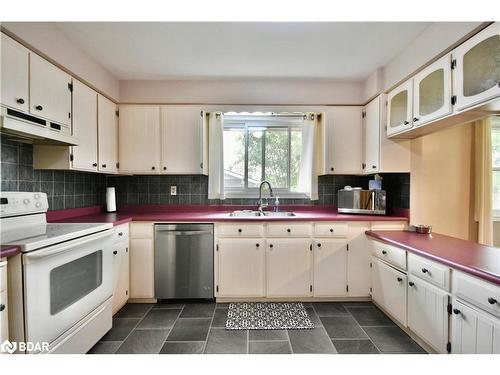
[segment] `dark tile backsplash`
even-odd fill
[[[51,210],[58,209],[76,208],[105,203],[105,187],[110,186],[116,187],[117,205],[150,204],[168,204],[172,205],[197,204],[252,205],[257,204],[257,199],[240,199],[208,200],[208,177],[201,175],[131,176],[107,176],[95,173],[65,171],[33,170],[33,149],[32,145],[9,141],[5,136],[1,134],[1,191],[41,191],[47,193]],[[347,185],[368,188],[368,181],[373,177],[367,176],[341,175],[327,175],[319,177],[319,201],[303,199],[280,199],[281,204],[299,204],[337,205],[337,191]],[[387,208],[389,213],[398,208],[409,208],[410,173],[400,173],[398,174],[383,174],[383,189],[387,190]],[[170,196],[170,185],[177,185],[177,196]]]
[[[106,176],[101,174],[80,172],[43,170],[33,170],[33,145],[9,141],[6,136],[0,134],[1,142],[1,191],[39,191],[47,193],[50,210],[74,208],[103,204],[105,200]]]

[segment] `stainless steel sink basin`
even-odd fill
[[[259,211],[247,210],[237,210],[239,211],[234,211],[229,214],[230,216],[235,217],[256,217],[260,216],[260,212]]]
[[[284,211],[275,212],[273,211],[266,211],[262,213],[264,215],[262,216],[277,217],[291,217],[296,216],[294,212]]]
[[[265,211],[261,213],[260,211],[246,210],[237,210],[239,211],[234,211],[229,214],[232,217],[262,217],[260,216],[269,217],[291,217],[296,216],[295,213],[287,211],[281,211],[277,212],[271,211]]]

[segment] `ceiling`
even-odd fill
[[[397,23],[393,22],[267,23],[218,23],[120,22],[65,22],[56,24],[66,36],[119,79],[126,80],[144,79],[149,80],[178,79],[245,78],[312,79],[362,81],[378,68],[385,65],[430,24],[423,22]]]

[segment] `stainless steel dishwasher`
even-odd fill
[[[213,275],[214,264],[213,259],[213,224],[186,224],[155,224],[155,298],[160,299],[209,299],[214,298]]]

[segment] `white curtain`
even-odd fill
[[[320,141],[320,118],[324,117],[314,113],[306,113],[303,123],[302,140],[302,151],[297,192],[303,193],[312,200],[319,200],[318,189],[318,151],[317,153]]]
[[[485,245],[493,245],[493,224],[492,205],[493,201],[492,184],[492,138],[491,134],[492,130],[491,118],[487,118],[475,123],[475,171],[476,175],[475,180],[475,221],[478,222],[478,242]]]
[[[208,164],[208,199],[225,199],[224,192],[224,178],[223,155],[223,114],[220,112],[215,112],[209,114],[208,131],[208,147],[209,151],[208,156],[209,163]]]

